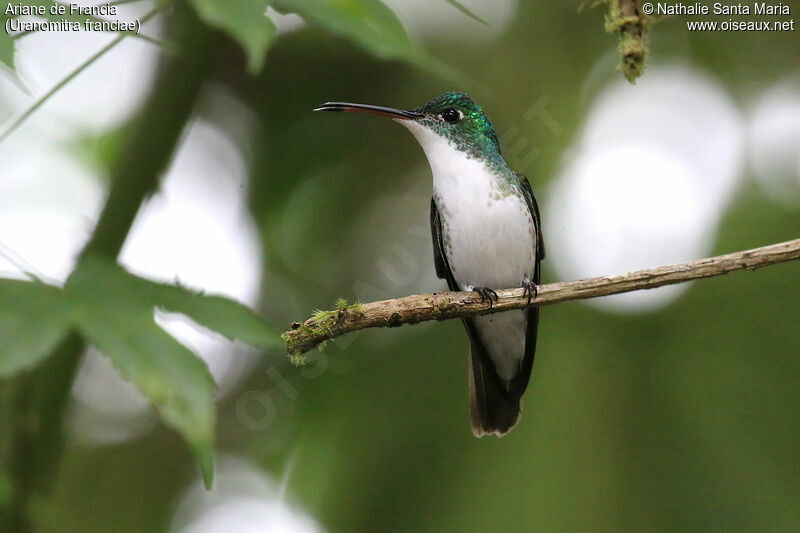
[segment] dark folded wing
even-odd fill
[[[519,182],[527,204],[532,216],[535,225],[537,242],[536,244],[537,256],[537,263],[545,258],[545,246],[542,234],[541,225],[541,219],[538,206],[530,184],[526,176],[518,172],[515,172]],[[535,281],[538,285],[541,281],[536,279]],[[538,263],[536,269],[538,272]]]
[[[539,310],[538,306],[527,309],[527,324],[525,354],[520,370],[511,383],[510,392],[517,397],[521,397],[527,388],[532,370],[535,354],[538,330]],[[524,196],[534,222],[536,238],[536,258],[534,268],[533,282],[540,286],[541,283],[541,261],[545,256],[545,246],[542,236],[540,215],[537,203],[530,184],[526,177],[522,173],[515,172],[518,179]]]
[[[444,247],[442,239],[442,234],[441,221],[435,201],[432,197],[430,211],[430,220],[434,259],[436,273],[438,278],[446,280],[449,288],[453,291],[459,291],[458,286],[454,279],[444,252]]]

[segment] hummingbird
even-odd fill
[[[447,92],[416,108],[408,110],[354,103],[328,102],[314,110],[365,113],[388,118],[405,126],[416,137],[427,158],[433,175],[433,192],[430,208],[430,221],[436,274],[454,291],[474,291],[491,306],[498,299],[495,288],[523,287],[529,302],[536,297],[541,278],[540,262],[545,258],[539,211],[530,183],[524,175],[511,169],[504,159],[495,130],[480,106],[465,93]],[[536,348],[539,307],[523,309],[466,318],[462,320],[471,344],[469,378],[470,420],[474,436],[504,435],[514,427],[521,414],[521,398],[529,383]]]

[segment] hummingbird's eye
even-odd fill
[[[446,122],[451,123],[455,123],[459,121],[463,116],[461,112],[456,109],[450,108],[443,111],[440,116]]]

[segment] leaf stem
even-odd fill
[[[456,0],[444,0],[449,4],[462,13],[476,21],[489,27],[489,22],[479,16],[465,6],[460,2]]]

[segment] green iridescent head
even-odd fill
[[[466,94],[457,92],[448,92],[436,97],[420,107],[406,111],[378,106],[340,102],[327,102],[315,110],[360,112],[388,117],[403,123],[412,130],[420,126],[448,140],[459,150],[473,157],[483,159],[496,159],[500,154],[500,148],[496,133],[491,123],[484,113],[481,107]]]
[[[496,133],[491,123],[484,113],[481,107],[466,94],[457,92],[447,92],[433,99],[424,105],[411,111],[423,115],[415,121],[421,125],[426,127],[456,144],[461,150],[473,153],[484,154],[488,152],[495,152],[499,154],[500,148]]]

